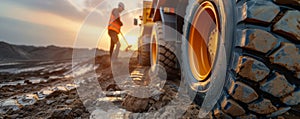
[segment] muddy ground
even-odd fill
[[[132,85],[126,80],[117,83],[112,72],[110,64],[110,60],[108,56],[99,56],[95,60],[81,61],[77,61],[73,63],[73,69],[71,61],[52,62],[26,62],[4,63],[0,66],[0,118],[25,118],[29,119],[38,118],[46,118],[51,119],[60,118],[73,119],[94,118],[98,119],[105,118],[188,118],[199,118],[198,115],[200,107],[193,103],[189,103],[189,97],[185,95],[179,98],[177,94],[179,86],[180,80],[176,79],[168,80],[161,86],[161,93],[145,98],[140,98],[130,95],[131,91],[126,89]],[[118,67],[122,68],[122,64],[127,64],[123,61],[129,61],[129,70],[131,79],[135,85],[146,86],[151,84],[148,73],[149,67],[143,67],[139,66],[135,58],[128,59],[124,58],[119,60]],[[94,90],[97,86],[101,87],[101,96]],[[290,118],[294,117],[292,113],[286,113],[284,117]],[[95,77],[97,83],[93,83],[93,77]],[[211,118],[209,113],[205,118]],[[91,75],[95,72],[96,76]],[[113,104],[113,106],[107,105],[108,104]]]

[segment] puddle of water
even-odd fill
[[[25,80],[17,80],[19,81],[8,82],[0,84],[0,88],[4,87],[5,86],[10,86],[23,85],[27,85],[27,83],[25,83]],[[27,80],[31,83],[34,84],[38,84],[43,82],[47,82],[47,79],[40,78],[34,77],[30,77],[32,78],[25,79]]]
[[[3,72],[13,74],[17,74],[25,72],[33,72],[41,70],[45,68],[46,67],[43,67],[39,66],[41,67],[37,67],[25,68],[21,69],[17,68],[1,69],[0,72]]]
[[[19,69],[16,68],[11,68],[7,69],[0,69],[0,72],[3,73],[9,73],[13,74],[14,72],[15,71]]]
[[[47,64],[54,63],[54,61],[47,61],[45,62],[41,62],[37,64]]]
[[[17,74],[25,72],[33,72],[41,70],[45,68],[46,67],[38,66],[40,67],[35,67],[29,68],[19,69],[11,73],[16,74]]]
[[[43,83],[47,82],[47,79],[35,77],[31,77],[31,78],[26,79],[33,84],[36,84]]]
[[[78,65],[73,68],[69,71],[65,73],[64,74],[65,77],[74,77],[79,76],[89,71],[89,70],[93,67],[88,65],[90,64],[86,64],[82,66],[80,66]]]
[[[50,80],[63,78],[63,76],[50,76],[48,79]]]
[[[25,80],[18,80],[20,81],[9,82],[0,84],[0,88],[1,88],[5,86],[15,86],[19,84],[20,85],[26,85]]]
[[[48,71],[48,73],[51,73],[64,70],[64,67],[60,67],[60,68],[53,69]]]
[[[43,70],[45,72],[51,73],[59,71],[68,70],[71,66],[71,64],[69,63],[60,63],[62,64],[57,64],[53,65],[48,68]]]
[[[4,63],[0,64],[0,66],[8,66],[21,64],[22,63],[18,63],[14,62],[16,63]]]

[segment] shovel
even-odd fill
[[[124,40],[127,45],[126,49],[125,50],[126,52],[129,51],[132,46],[133,45],[129,45],[127,41],[122,32],[121,33],[121,34]]]

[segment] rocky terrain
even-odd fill
[[[177,117],[184,114],[189,117],[196,116],[197,112],[191,112],[185,113],[184,109],[180,110],[183,114],[177,115],[170,114],[174,108],[170,105],[170,110],[157,111],[166,105],[175,97],[178,86],[171,82],[167,82],[163,88],[164,92],[155,97],[143,98],[139,98],[129,95],[130,90],[122,90],[120,87],[130,86],[128,82],[118,86],[112,75],[109,56],[101,56],[96,58],[94,65],[92,61],[73,62],[73,69],[71,61],[51,62],[18,62],[2,63],[0,67],[0,118],[50,118],[103,118],[107,115],[118,116],[124,118],[143,118],[148,117],[150,118],[154,116],[159,117]],[[149,84],[149,78],[145,78],[144,75],[148,68],[138,66],[134,58],[131,58],[129,70],[131,73],[131,77],[137,85],[145,85]],[[106,96],[99,97],[89,93],[98,92],[93,90],[88,90],[94,86],[87,83],[92,81],[90,73],[96,70],[98,85],[103,89],[102,93]],[[102,103],[112,103],[113,105],[104,111],[104,115],[101,113],[103,105]],[[83,94],[79,95],[81,89],[85,89],[87,93],[86,98],[82,98]],[[191,110],[195,110],[200,109],[196,106],[192,105]],[[79,86],[88,86],[80,89]],[[113,106],[119,107],[115,109]],[[94,106],[88,106],[92,104]]]
[[[158,79],[149,71],[149,67],[144,67],[138,66],[135,56],[131,58],[122,58],[112,66],[108,55],[97,56],[94,61],[90,59],[74,61],[67,60],[48,62],[50,61],[27,61],[1,62],[0,67],[0,119],[5,118],[23,118],[27,119],[40,118],[56,119],[54,118],[79,119],[83,118],[100,119],[106,119],[108,118],[119,119],[170,118],[199,118],[200,107],[193,103],[185,90],[180,90],[182,82],[178,79],[164,80]],[[297,110],[291,110],[278,118],[296,118],[298,113]],[[203,118],[215,118],[218,112],[213,111]],[[115,68],[123,70],[128,69],[129,75],[123,75],[124,72],[118,72]],[[143,86],[148,86],[148,88],[140,88]],[[149,96],[145,94],[154,94]],[[215,116],[211,116],[213,112]]]

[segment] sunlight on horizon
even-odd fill
[[[4,2],[0,4],[0,18],[6,18],[7,20],[11,19],[11,23],[2,28],[8,31],[0,37],[1,41],[6,41],[14,44],[23,45],[46,46],[53,45],[63,47],[86,48],[92,49],[93,48],[99,48],[105,50],[109,50],[110,44],[110,37],[108,36],[106,27],[109,19],[107,16],[113,8],[117,6],[118,2],[103,1],[104,4],[99,7],[97,1],[92,1],[88,4],[84,2],[85,0],[74,1],[68,0],[66,2],[60,1],[61,2],[73,6],[75,10],[69,10],[57,12],[56,10],[56,6],[52,4],[44,4],[48,6],[44,9],[31,4],[26,4],[21,2],[11,1]],[[141,9],[136,9],[137,7],[141,7],[141,1],[136,0],[128,2],[124,0],[117,0],[120,1],[124,1],[127,8],[121,17],[124,25],[121,29],[128,42],[132,46],[131,50],[136,50],[140,26],[133,26],[133,19],[141,15]],[[119,34],[119,40],[121,43],[121,50],[124,50],[127,46],[122,36]],[[81,42],[76,44],[77,37],[79,33],[82,33]],[[27,33],[22,36],[15,35],[15,33]],[[90,21],[86,21],[86,17],[92,17]],[[70,16],[65,13],[72,12]],[[95,12],[90,16],[90,12]],[[93,8],[97,6],[97,8],[93,10]],[[53,9],[46,9],[48,7]],[[53,3],[50,0],[49,3]]]

